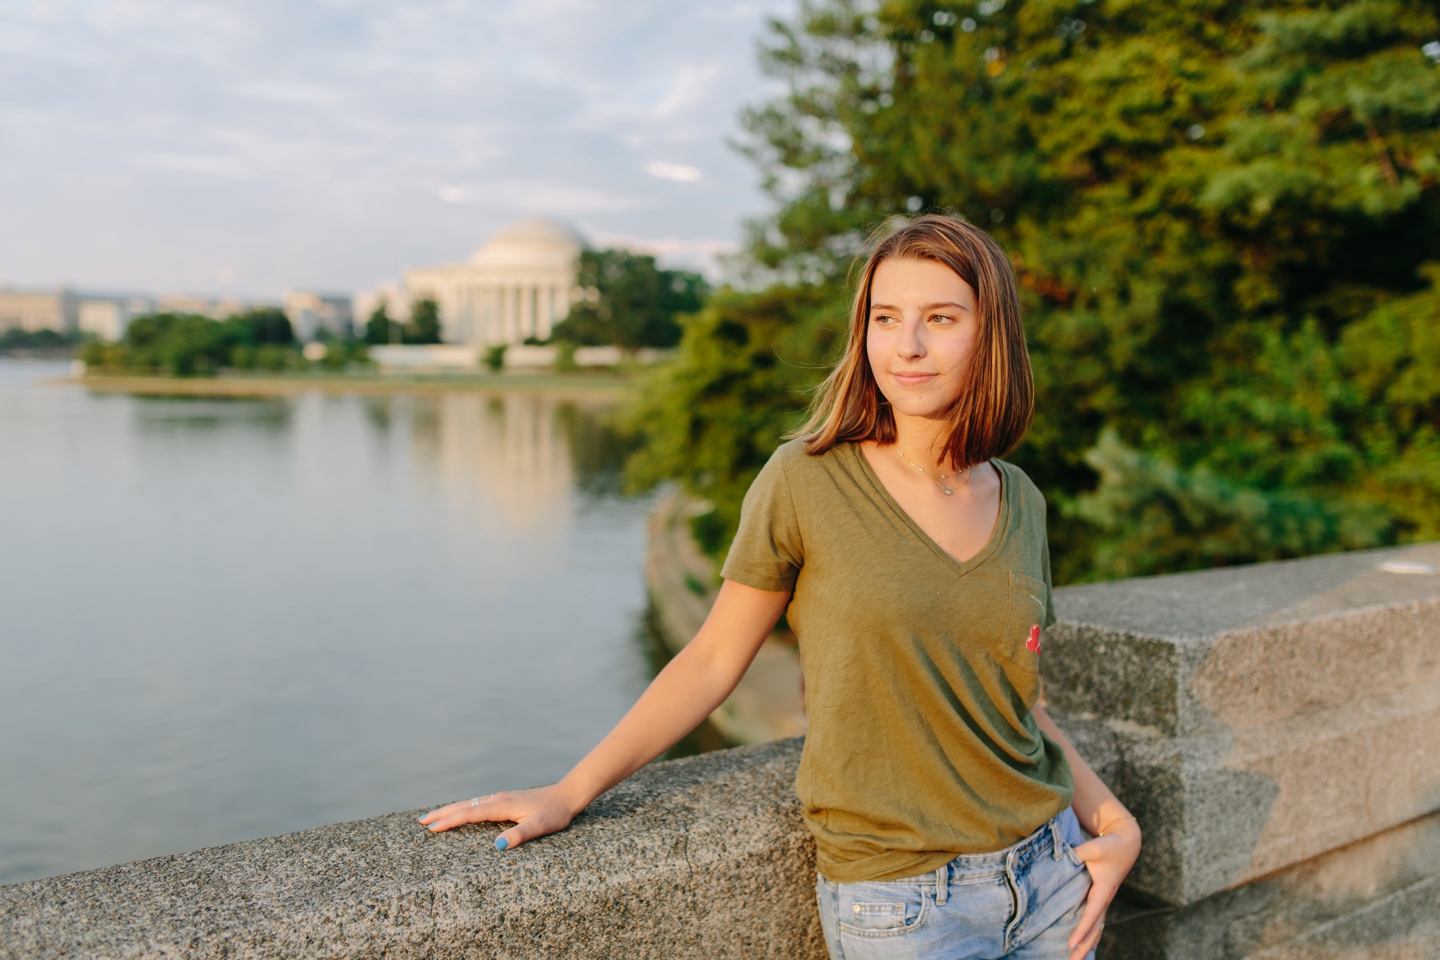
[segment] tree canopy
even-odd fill
[[[1015,457],[1049,496],[1057,578],[1079,580],[1251,561],[1440,536],[1440,23],[1431,4],[1390,0],[1299,2],[982,0],[977,3],[815,1],[791,21],[776,21],[762,61],[789,93],[748,113],[749,147],[778,203],[776,214],[751,226],[751,281],[773,284],[765,293],[721,296],[686,328],[680,368],[660,375],[647,398],[649,444],[634,465],[638,480],[675,474],[717,505],[709,540],[722,550],[738,514],[738,497],[797,413],[843,334],[849,271],[872,231],[900,212],[949,211],[983,225],[1007,246],[1023,289],[1037,385],[1037,422]],[[713,358],[727,342],[746,345],[728,361]],[[765,353],[776,362],[749,366],[735,358]],[[728,464],[697,471],[685,465],[695,459]]]
[[[258,308],[221,320],[195,314],[164,312],[135,317],[120,343],[86,342],[79,355],[88,365],[100,369],[136,372],[160,372],[173,376],[209,376],[224,367],[273,370],[300,369],[308,366],[302,355],[287,316],[276,307]],[[341,369],[348,362],[365,360],[363,350],[354,350],[337,341],[327,355],[325,366]]]
[[[382,301],[372,312],[364,327],[363,338],[367,344],[387,344],[393,342],[408,344],[433,344],[441,342],[441,327],[439,309],[436,301],[430,298],[423,298],[412,303],[410,320],[402,323],[389,317],[386,303]]]
[[[578,266],[578,285],[587,296],[572,307],[566,319],[554,327],[552,338],[584,346],[615,345],[631,351],[641,347],[672,347],[679,341],[682,332],[676,317],[699,309],[709,289],[704,279],[697,273],[659,268],[654,257],[621,249],[583,250]]]

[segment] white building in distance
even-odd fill
[[[23,290],[0,286],[0,332],[16,328],[30,333],[49,329],[61,334],[78,328],[81,297],[67,286],[46,290]]]
[[[79,330],[91,334],[102,340],[115,342],[122,339],[131,321],[138,316],[155,311],[155,301],[144,297],[113,297],[82,300],[79,307]]]
[[[480,248],[467,262],[407,271],[405,277],[406,294],[411,302],[430,297],[439,307],[443,340],[449,344],[519,344],[529,338],[548,341],[553,326],[567,316],[576,284],[578,257],[586,245],[580,236],[562,223],[538,218],[512,223]]]
[[[257,308],[274,306],[273,302],[246,301],[237,298],[179,294],[152,296],[78,292],[66,286],[47,290],[20,290],[0,286],[0,334],[11,327],[29,331],[47,329],[62,333],[77,330],[107,341],[122,340],[133,318],[150,313],[187,313],[222,320]],[[281,303],[298,340],[312,341],[322,329],[340,338],[352,335],[352,306],[350,296],[287,290]]]
[[[133,317],[156,310],[155,300],[147,297],[79,292],[67,286],[45,290],[22,290],[6,287],[0,289],[0,333],[13,327],[29,332],[49,330],[59,333],[79,331],[107,340],[120,340]]]
[[[307,342],[313,340],[322,329],[337,337],[349,337],[352,332],[352,302],[350,297],[345,295],[330,295],[306,291],[286,290],[283,295],[283,310],[289,320],[296,338]]]

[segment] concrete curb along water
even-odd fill
[[[116,958],[426,958],[677,960],[824,960],[813,896],[814,852],[792,786],[802,743],[789,740],[652,765],[600,797],[568,830],[501,853],[492,844],[500,828],[486,824],[433,835],[417,824],[412,811],[63,876],[0,887],[0,960]]]
[[[679,493],[660,501],[649,520],[646,574],[658,632],[671,654],[678,653],[697,633],[712,607],[718,587],[713,562],[701,552],[688,527],[696,502]],[[758,743],[804,734],[807,729],[799,658],[792,633],[778,630],[767,639],[735,691],[710,717],[711,724],[732,744]]]

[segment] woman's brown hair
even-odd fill
[[[896,442],[895,420],[888,401],[881,394],[868,362],[866,344],[873,277],[879,264],[890,258],[930,260],[950,268],[976,291],[978,332],[960,393],[947,412],[953,427],[942,455],[958,470],[1010,453],[1023,439],[1033,418],[1034,390],[1015,277],[1005,250],[992,237],[966,221],[947,216],[925,214],[881,239],[865,263],[854,301],[844,354],[818,391],[808,422],[797,433],[812,456],[821,454],[843,442],[872,440],[886,445]]]

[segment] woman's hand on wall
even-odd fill
[[[502,822],[513,821],[516,825],[504,831],[496,838],[495,846],[502,850],[517,846],[528,840],[565,829],[583,806],[578,807],[560,784],[544,787],[499,793],[451,804],[426,814],[419,821],[433,832],[442,832],[470,823]]]
[[[1081,960],[1098,945],[1104,926],[1104,917],[1120,886],[1138,858],[1141,847],[1141,831],[1135,819],[1127,814],[1106,825],[1096,838],[1073,849],[1088,869],[1092,883],[1081,918],[1068,942],[1073,951],[1070,960]]]

